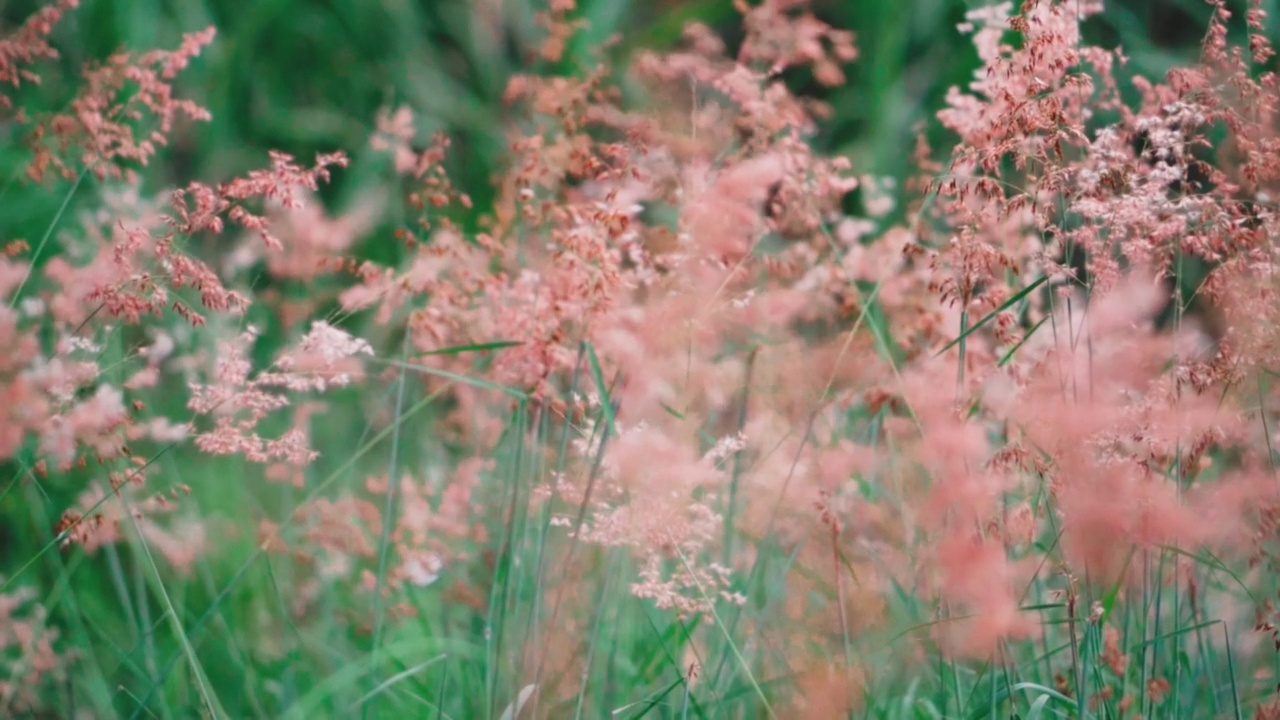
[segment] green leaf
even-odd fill
[[[997,364],[998,367],[1003,367],[1012,359],[1014,355],[1050,317],[1046,316],[1029,329],[1025,335],[1001,357]]]
[[[493,341],[493,342],[470,344],[455,346],[430,351],[420,354],[425,355],[454,355],[472,352],[480,352],[518,346],[524,344],[519,341]]]
[[[1026,716],[1026,720],[1038,720],[1044,712],[1046,706],[1051,698],[1049,695],[1041,695],[1033,702]]]
[[[615,411],[609,395],[608,387],[604,379],[600,362],[593,345],[589,341],[584,344],[592,374],[600,399],[606,422],[611,431],[616,434]]]
[[[497,391],[520,400],[528,400],[528,394],[517,389],[477,378],[470,377],[433,367],[403,361],[374,358],[370,362],[380,363],[433,375],[479,388]]]
[[[939,356],[963,341],[970,335],[986,324],[1000,313],[1008,309],[1033,292],[1047,281],[1047,276],[1042,276],[1020,291],[1009,298],[999,306],[968,327],[956,338],[947,344],[935,354]]]
[[[513,702],[509,704],[501,715],[499,720],[515,720],[519,715],[521,711],[528,702],[536,689],[536,685],[530,684],[522,688]]]

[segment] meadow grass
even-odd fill
[[[1261,621],[1241,609],[1266,608],[1279,589],[1271,576],[1204,548],[1158,543],[1126,549],[1120,579],[1073,574],[1055,497],[1046,480],[1024,502],[1046,524],[1022,554],[1035,562],[1017,598],[1019,614],[1034,620],[1035,638],[1000,638],[984,660],[948,651],[938,630],[963,619],[922,580],[915,584],[824,523],[814,521],[797,537],[774,524],[791,482],[790,473],[772,504],[749,497],[745,478],[774,455],[794,474],[801,452],[773,439],[722,462],[727,490],[713,500],[724,521],[714,556],[735,572],[725,588],[694,582],[688,590],[708,611],[679,615],[634,592],[644,564],[627,545],[584,541],[601,496],[634,379],[589,338],[573,343],[570,367],[536,390],[503,382],[488,371],[523,345],[503,336],[416,352],[408,330],[389,330],[358,383],[333,390],[309,428],[318,455],[300,484],[263,481],[262,464],[202,452],[187,441],[142,443],[148,495],[184,493],[170,520],[176,539],[199,522],[211,546],[180,573],[144,528],[139,496],[107,493],[99,503],[120,507],[120,540],[86,553],[57,525],[87,486],[106,484],[101,467],[49,470],[37,442],[26,443],[3,463],[0,594],[31,587],[71,666],[40,694],[47,708],[0,707],[0,715],[65,717],[784,718],[798,715],[883,718],[1270,718],[1280,660]],[[219,38],[182,77],[185,94],[211,110],[213,123],[182,125],[138,180],[148,195],[201,178],[227,178],[261,165],[269,149],[299,156],[368,145],[379,109],[413,106],[420,138],[440,129],[454,137],[446,169],[471,203],[441,212],[475,234],[505,199],[494,181],[511,161],[503,95],[511,75],[534,70],[571,75],[594,64],[599,46],[620,33],[603,57],[619,65],[642,49],[676,49],[686,22],[703,21],[733,39],[740,18],[729,1],[645,4],[620,0],[581,0],[573,13],[587,23],[558,60],[529,58],[543,34],[527,2],[500,3],[503,35],[491,38],[464,3],[265,0],[255,3],[146,0],[87,0],[54,32],[65,73],[23,92],[24,105],[54,112],[66,106],[75,68],[122,48],[173,47],[180,33],[214,24]],[[859,172],[906,186],[915,174],[913,124],[932,120],[950,86],[967,83],[980,60],[956,25],[976,3],[921,0],[902,7],[882,2],[814,3],[824,21],[856,32],[860,56],[841,86],[822,87],[804,67],[781,73],[795,91],[831,104],[811,142],[819,153],[851,158]],[[309,535],[296,510],[321,499],[363,492],[372,477],[451,478],[474,452],[449,434],[461,396],[500,410],[472,501],[487,508],[459,542],[461,562],[390,599],[398,549],[395,523],[411,500],[387,482],[367,578],[311,582],[317,562],[287,549]],[[35,184],[21,178],[29,159],[16,123],[0,123],[0,241],[31,237],[30,271],[11,293],[10,309],[39,292],[26,284],[52,258],[75,252],[75,226],[118,184],[88,172]],[[851,481],[855,500],[911,515],[919,498],[897,470],[920,462],[885,425],[923,421],[914,412],[839,396],[834,373],[786,435],[800,444],[848,442],[875,452],[883,464]],[[1125,47],[1134,73],[1154,76],[1199,56],[1200,39],[1152,35],[1156,15],[1177,10],[1202,30],[1212,14],[1202,3],[1113,3],[1084,26],[1088,40]],[[955,362],[936,392],[960,394],[971,350],[1006,315],[1026,319],[1023,336],[1002,346],[995,367],[1017,364],[1025,345],[1058,333],[1059,315],[1029,316],[1050,285],[1042,273],[985,308],[959,311],[957,328],[928,349]],[[840,358],[879,364],[889,385],[911,372],[915,328],[896,326],[879,282],[851,282],[858,309],[836,333]],[[393,195],[412,185],[382,158],[366,152],[317,192],[330,208],[353,208],[374,185]],[[249,354],[263,368],[297,339],[273,307],[253,305],[242,316],[212,319],[202,350],[252,324],[263,328]],[[743,360],[742,383],[700,429],[700,447],[753,426],[754,353],[732,343],[723,353]],[[413,258],[391,232],[410,223],[413,209],[389,203],[351,253],[395,269]],[[96,335],[100,383],[125,385],[145,336],[122,323]],[[263,271],[247,285],[254,292],[304,302],[330,287]],[[1260,371],[1251,392],[1269,463],[1271,376]],[[148,412],[167,418],[188,415],[183,393],[164,388],[147,396]],[[927,222],[929,193],[889,210],[884,224]],[[667,566],[698,580],[701,562],[675,545]],[[228,238],[204,238],[190,252],[213,261],[232,250]],[[336,322],[355,317],[329,292],[313,313]],[[572,498],[546,479],[575,470],[583,484]],[[795,613],[835,617],[832,627],[796,630]],[[936,148],[955,141],[950,129],[929,125],[924,135]],[[1181,493],[1184,454],[1179,444],[1167,469]],[[772,510],[768,522],[738,521],[755,501]],[[33,8],[11,2],[0,13],[15,26]],[[575,423],[553,410],[590,399]],[[1179,267],[1175,277],[1193,295],[1201,281]],[[274,437],[290,427],[278,416],[263,423]],[[927,553],[920,540],[900,549],[907,558]],[[3,678],[19,681],[29,670],[16,664]],[[874,585],[878,605],[855,602]],[[666,406],[677,421],[693,410]],[[837,423],[825,417],[841,397]]]

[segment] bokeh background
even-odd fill
[[[148,179],[161,186],[196,178],[213,180],[262,164],[269,148],[308,156],[317,151],[365,148],[378,108],[405,103],[415,109],[420,131],[446,130],[454,138],[455,178],[476,197],[480,210],[504,144],[502,92],[510,75],[530,69],[540,31],[534,17],[542,3],[534,0],[87,0],[55,30],[54,45],[63,49],[68,72],[116,50],[174,46],[181,33],[215,24],[219,39],[180,80],[181,90],[211,109],[216,121],[195,127],[166,151]],[[856,31],[861,58],[849,69],[849,84],[830,91],[799,75],[789,78],[794,88],[829,100],[835,111],[818,140],[823,149],[849,155],[859,172],[899,177],[908,171],[914,126],[938,109],[949,86],[965,84],[978,63],[971,42],[955,29],[968,9],[985,3],[974,0],[815,0],[812,7],[823,21]],[[567,49],[563,70],[594,65],[600,42],[617,34],[612,61],[639,47],[662,49],[678,44],[683,24],[696,19],[711,26],[733,42],[742,32],[732,0],[580,0],[579,13],[590,25]],[[1088,22],[1087,39],[1124,48],[1134,69],[1157,77],[1173,64],[1195,58],[1211,7],[1201,0],[1111,0],[1102,15]],[[12,27],[39,5],[34,0],[0,3],[0,21]],[[1,144],[0,168],[10,170],[21,158],[21,144],[6,136]],[[39,90],[55,102],[72,87],[47,80]],[[359,184],[358,174],[338,183],[337,192]],[[49,217],[37,200],[29,212],[34,219]],[[945,136],[933,136],[935,147],[946,148]],[[1248,0],[1229,2],[1242,11]]]
[[[43,84],[23,88],[17,105],[39,108],[62,108],[75,90],[79,67],[122,49],[175,48],[182,33],[216,25],[218,39],[177,79],[178,92],[210,109],[213,122],[182,126],[143,175],[145,195],[194,180],[217,182],[266,164],[268,150],[281,150],[308,160],[315,153],[343,149],[352,155],[353,165],[323,189],[325,203],[335,212],[358,203],[368,188],[387,184],[385,160],[366,150],[379,110],[404,105],[413,108],[420,138],[442,130],[454,140],[448,168],[454,181],[473,198],[476,217],[486,212],[506,149],[508,118],[501,96],[511,76],[537,67],[535,49],[543,33],[534,18],[544,3],[533,0],[86,0],[56,28],[51,43],[63,52],[60,71],[43,73]],[[822,151],[850,156],[856,172],[904,180],[911,172],[916,129],[942,107],[948,88],[967,84],[979,62],[970,39],[955,28],[979,0],[813,0],[814,13],[830,24],[855,31],[860,58],[848,68],[848,84],[826,89],[800,72],[786,78],[795,91],[827,100],[833,112],[814,141]],[[558,67],[536,69],[571,73],[602,61],[597,48],[616,35],[603,60],[615,65],[637,48],[667,49],[678,45],[686,22],[705,22],[734,44],[741,36],[740,17],[731,0],[580,0],[578,13],[589,27],[572,41]],[[1086,39],[1099,45],[1124,47],[1133,71],[1158,78],[1171,66],[1195,61],[1212,6],[1202,0],[1109,0],[1105,12],[1086,23]],[[51,190],[21,180],[28,157],[20,126],[0,120],[0,202],[5,203],[0,238],[39,238],[68,196],[69,182]],[[58,508],[68,507],[80,485],[50,486],[49,516],[4,509],[0,535],[6,562],[31,557],[46,541]],[[163,458],[169,481],[197,487],[198,506],[227,518],[247,502],[233,463],[203,465],[208,478],[185,477],[177,454]],[[289,579],[264,576],[221,604],[243,631],[259,618],[272,623],[261,589]],[[82,603],[103,603],[100,613],[86,605],[84,617],[111,617],[113,597],[144,592],[140,573],[114,573],[105,576],[138,578],[139,588],[108,588],[102,577],[76,580]],[[230,576],[254,545],[247,535],[241,549],[189,587],[188,607],[204,607],[219,594],[213,576]],[[387,212],[357,248],[356,255],[394,264],[396,212]],[[253,686],[252,668],[219,647],[207,665],[219,687]],[[34,0],[0,1],[0,28],[16,26],[41,4]],[[55,557],[34,569],[45,588],[66,576]],[[167,653],[119,648],[121,659],[146,664]],[[928,140],[942,159],[951,140],[931,122]],[[90,626],[89,640],[124,636],[126,632]],[[96,193],[71,194],[71,209],[96,201]],[[1263,0],[1262,6],[1276,19],[1280,0]],[[269,330],[260,353],[270,355],[273,338]],[[130,625],[143,627],[156,618],[130,618]],[[1242,13],[1249,0],[1232,0],[1228,5]],[[357,419],[364,410],[352,403],[344,410]],[[334,419],[332,433],[356,425]],[[112,552],[92,562],[121,563]],[[275,505],[292,506],[286,489]],[[324,446],[325,427],[318,427],[317,445]],[[308,292],[306,287],[284,287],[283,292]]]

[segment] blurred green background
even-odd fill
[[[364,149],[379,107],[404,103],[417,110],[419,131],[447,130],[455,139],[455,178],[480,205],[504,150],[502,91],[511,74],[529,70],[531,50],[541,33],[533,17],[543,2],[522,0],[83,0],[82,7],[59,26],[54,38],[69,77],[82,64],[117,50],[174,46],[181,33],[214,24],[220,32],[215,45],[179,79],[180,92],[209,106],[215,119],[176,138],[148,179],[158,186],[197,178],[212,181],[264,164],[268,148],[307,156],[316,151]],[[949,86],[965,84],[978,62],[969,42],[954,27],[978,0],[815,0],[815,13],[835,26],[855,30],[861,57],[850,69],[848,86],[826,91],[802,76],[789,78],[799,91],[827,97],[836,111],[818,140],[825,149],[851,156],[857,171],[899,177],[907,171],[914,125],[932,116]],[[733,46],[741,32],[732,0],[581,0],[578,14],[591,26],[572,46],[560,72],[594,64],[591,48],[617,32],[622,38],[619,54],[636,47],[665,48],[677,44],[685,22],[698,19],[723,32]],[[1125,47],[1135,70],[1159,77],[1173,63],[1194,58],[1211,9],[1203,0],[1116,0],[1087,26],[1090,41]],[[13,128],[0,123],[0,168],[8,172],[23,156]],[[31,0],[0,2],[0,22],[11,28],[40,4]],[[57,107],[72,86],[47,79],[40,107]],[[59,201],[41,192],[21,215],[37,220],[48,217],[44,204]],[[931,139],[945,150],[946,137],[935,133]],[[1273,9],[1278,0],[1264,0],[1264,8]],[[1241,11],[1247,0],[1231,1]]]

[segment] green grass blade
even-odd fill
[[[996,308],[985,315],[976,322],[970,325],[957,337],[942,347],[935,355],[941,355],[962,342],[970,335],[983,327],[998,315],[1019,302],[1047,282],[1047,276],[1042,275],[1026,287],[1013,295]]]

